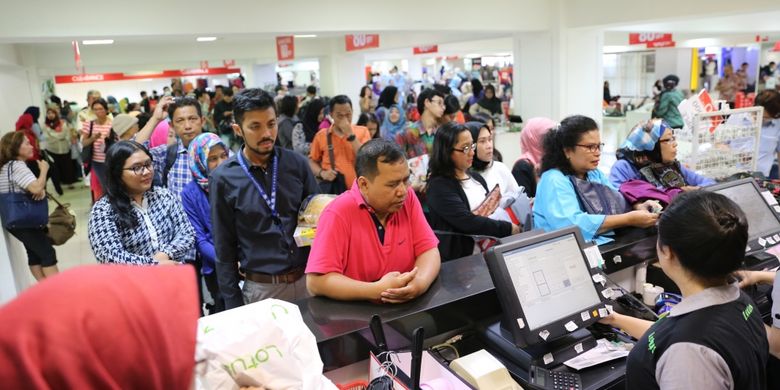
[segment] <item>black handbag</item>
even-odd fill
[[[574,188],[581,206],[586,213],[597,215],[614,215],[626,213],[630,210],[630,206],[622,194],[603,184],[580,179],[572,175],[569,178]]]
[[[93,148],[94,142],[92,144],[83,147],[81,153],[81,159],[83,166],[84,172],[84,176],[90,172],[91,168],[93,152]],[[88,138],[92,136],[94,121],[90,121],[89,131]]]
[[[337,195],[346,191],[347,189],[345,176],[341,173],[337,172],[336,178],[332,181],[321,180],[319,184],[321,194],[332,194]],[[331,165],[335,171],[335,165],[334,150],[330,131],[327,131],[327,137],[328,153]]]
[[[40,228],[46,227],[48,220],[48,204],[46,196],[40,200],[34,200],[27,192],[15,192],[13,189],[13,182],[11,181],[12,171],[14,162],[10,162],[8,169],[8,181],[11,191],[7,193],[0,193],[0,216],[3,226],[7,229]]]
[[[88,146],[83,147],[81,152],[81,156],[85,174],[89,173],[91,169],[92,162],[94,149],[94,142]],[[104,141],[105,146],[103,151],[107,152],[111,146],[115,143],[118,138],[112,127],[110,131],[109,135]],[[94,121],[90,121],[90,125],[89,130],[88,137],[92,136],[94,124]]]

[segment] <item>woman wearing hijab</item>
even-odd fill
[[[399,105],[392,105],[388,110],[388,112],[384,119],[380,128],[380,132],[382,137],[391,141],[395,141],[397,135],[405,130],[407,126],[406,118],[403,114],[403,111]]]
[[[78,181],[70,155],[71,145],[73,140],[77,135],[75,131],[67,121],[61,119],[57,109],[51,107],[46,110],[46,118],[43,129],[46,139],[47,137],[46,149],[53,161],[53,168],[59,173],[56,175],[61,183],[68,185],[73,189],[73,183]]]
[[[499,161],[494,161],[493,154],[493,140],[492,133],[485,123],[479,122],[468,122],[464,125],[471,131],[472,139],[476,141],[476,150],[472,163],[471,170],[480,174],[484,179],[489,190],[493,190],[498,185],[502,200],[505,199],[515,198],[522,190],[512,175],[508,167]]]
[[[197,292],[191,267],[161,267],[157,268],[116,266],[109,267],[93,265],[78,267],[46,280],[24,292],[0,309],[0,318],[12,319],[14,326],[11,331],[0,332],[0,375],[5,389],[144,389],[153,390],[188,389],[193,385],[197,320],[199,315]]]
[[[188,153],[190,157],[190,168],[194,180],[185,186],[181,193],[181,199],[183,207],[195,232],[195,246],[202,263],[201,271],[207,288],[215,303],[214,309],[209,312],[212,314],[224,310],[224,303],[220,294],[215,269],[216,256],[212,231],[208,193],[209,175],[229,157],[230,151],[220,137],[212,133],[204,133],[193,139],[188,148]]]
[[[25,109],[24,114],[27,114],[31,115],[33,122],[32,126],[32,130],[36,137],[41,148],[44,149],[45,147],[45,137],[41,128],[39,124],[40,114],[40,108],[36,106],[30,106]]]
[[[677,144],[672,128],[661,120],[652,120],[640,124],[634,127],[621,148],[617,152],[618,159],[610,171],[610,181],[615,188],[622,188],[625,183],[634,180],[644,181],[661,190],[678,189],[684,191],[697,189],[701,186],[715,184],[714,180],[700,175],[686,168],[676,159],[677,151]]]
[[[484,113],[491,116],[501,114],[502,110],[501,105],[501,100],[496,97],[495,87],[491,85],[487,85],[485,88],[483,97],[477,101],[477,104],[470,106],[469,111],[470,115],[475,115],[478,113]]]
[[[312,142],[320,127],[320,123],[324,120],[325,103],[320,99],[314,99],[309,104],[304,115],[302,122],[295,126],[292,133],[293,146],[293,150],[300,153],[308,158]]]
[[[378,100],[377,107],[375,112],[380,123],[383,123],[385,116],[387,116],[388,111],[393,105],[397,105],[400,94],[398,88],[392,85],[386,87],[381,93]]]
[[[541,163],[543,152],[543,140],[546,133],[551,129],[556,126],[555,122],[547,118],[537,117],[529,120],[523,128],[520,137],[520,143],[521,155],[512,168],[512,174],[519,185],[524,187],[528,196],[532,198],[536,196],[536,187],[540,176],[540,172],[539,168]]]

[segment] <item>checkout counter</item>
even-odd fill
[[[469,338],[462,345],[461,356],[485,348],[504,363],[516,381],[527,387],[529,375],[527,369],[507,358],[508,353],[497,350],[496,343],[491,347],[485,337],[502,317],[502,308],[484,257],[478,254],[443,263],[439,276],[426,294],[410,302],[396,305],[361,302],[342,302],[320,297],[315,297],[296,302],[301,309],[304,321],[316,338],[326,372],[368,359],[370,349],[375,348],[369,327],[372,315],[379,315],[384,323],[389,350],[409,349],[413,328],[424,326],[427,338],[424,344],[426,348],[460,334],[483,335]],[[616,231],[615,240],[598,248],[604,261],[602,271],[608,276],[655,259],[656,230],[629,228]],[[625,357],[576,371],[581,377],[583,389],[608,389],[624,387]],[[749,269],[760,269],[779,264],[773,256],[757,263],[747,264]],[[727,187],[752,185],[760,196],[759,188],[749,178]],[[772,208],[765,196],[768,209],[773,211],[776,219],[780,223],[780,206]],[[575,372],[562,365],[553,370]],[[760,311],[768,313],[768,305]],[[751,221],[750,212],[745,211]]]

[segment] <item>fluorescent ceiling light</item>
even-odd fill
[[[196,41],[197,40],[199,42],[209,42],[217,40],[217,37],[197,37]]]
[[[303,34],[301,35],[294,35],[295,38],[314,38],[318,36],[315,34]]]
[[[84,45],[98,45],[113,44],[115,40],[109,39],[105,39],[101,40],[83,40],[82,43]]]

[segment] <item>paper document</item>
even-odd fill
[[[563,363],[572,369],[579,370],[605,362],[625,357],[629,354],[630,348],[634,344],[620,343],[616,344],[604,339],[599,339],[597,342],[597,346]]]

